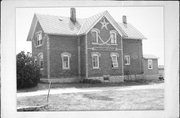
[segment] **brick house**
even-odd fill
[[[145,54],[147,55],[143,55],[143,62],[144,76],[145,79],[158,79],[159,78],[158,63],[158,57],[157,57],[153,55],[149,55]]]
[[[143,60],[142,47],[142,39],[146,39],[137,29],[127,22],[126,16],[123,16],[122,21],[124,22],[120,23],[116,22],[110,14],[106,11],[84,19],[76,18],[76,12],[75,8],[70,8],[70,17],[66,17],[46,15],[36,14],[34,15],[33,19],[27,39],[27,41],[32,41],[32,55],[35,59],[41,66],[41,72],[43,76],[42,80],[47,80],[61,82],[77,82],[82,79],[99,79],[104,82],[104,77],[108,77],[110,82],[120,82],[124,81],[124,75],[129,74],[139,74],[139,75],[143,74],[143,65],[142,58]]]

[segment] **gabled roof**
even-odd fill
[[[143,57],[145,59],[157,59],[159,58],[153,55],[148,54],[144,54]]]
[[[144,37],[144,35],[129,23],[126,24],[122,23],[118,23],[119,25],[125,33],[125,34],[128,36],[124,38],[127,39],[146,39],[146,37]]]
[[[49,15],[35,14],[33,19],[29,33],[27,39],[29,41],[31,40],[36,26],[37,22],[39,22],[44,32],[48,34],[61,35],[75,35],[75,36],[84,34],[88,32],[102,17],[106,17],[109,21],[119,33],[122,37],[127,37],[127,39],[144,39],[145,37],[136,29],[131,25],[127,23],[127,27],[123,26],[125,25],[121,23],[118,24],[112,17],[108,12],[109,11],[105,11],[90,17],[82,19],[78,18],[75,20],[77,21],[75,24],[71,21],[69,17],[65,17]]]

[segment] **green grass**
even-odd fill
[[[164,90],[162,89],[151,89],[131,90],[115,90],[111,89],[113,90],[107,90],[95,92],[74,93],[66,93],[55,95],[50,95],[49,100],[49,106],[44,109],[40,109],[40,111],[77,111],[90,110],[94,111],[101,110],[99,111],[110,110],[163,110],[164,106]],[[24,97],[17,98],[17,107],[24,106],[38,106],[46,104],[46,96],[44,95],[40,95],[42,96]]]

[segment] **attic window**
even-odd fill
[[[111,31],[110,32],[111,44],[117,44],[116,33],[117,32],[113,30]]]
[[[98,39],[100,31],[98,29],[94,28],[91,30],[92,40],[93,45],[94,44],[98,44]]]
[[[38,31],[37,33],[36,31],[35,38],[35,46],[37,47],[42,46],[43,39],[42,36],[42,31]]]

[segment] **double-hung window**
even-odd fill
[[[44,53],[39,53],[38,56],[39,60],[39,64],[41,71],[44,67],[43,54]]]
[[[125,55],[125,60],[124,61],[125,65],[130,65],[130,55]]]
[[[70,69],[70,60],[71,54],[66,52],[65,52],[61,54],[62,60],[62,69],[66,70],[64,69]]]
[[[100,54],[98,53],[92,53],[92,65],[93,69],[99,69],[99,58]]]
[[[118,53],[111,53],[112,64],[112,68],[118,68]]]
[[[153,69],[153,63],[152,59],[148,59],[148,69]]]
[[[43,38],[42,40],[42,31],[38,31],[40,32],[37,32],[35,36],[36,40],[34,41],[37,43],[35,43],[37,47],[42,45],[43,40],[42,42]]]
[[[110,30],[110,34],[111,44],[117,44],[116,31],[112,30],[111,32]]]
[[[92,38],[92,44],[98,44],[98,40],[99,34],[100,31],[97,29],[95,28],[91,30]]]

